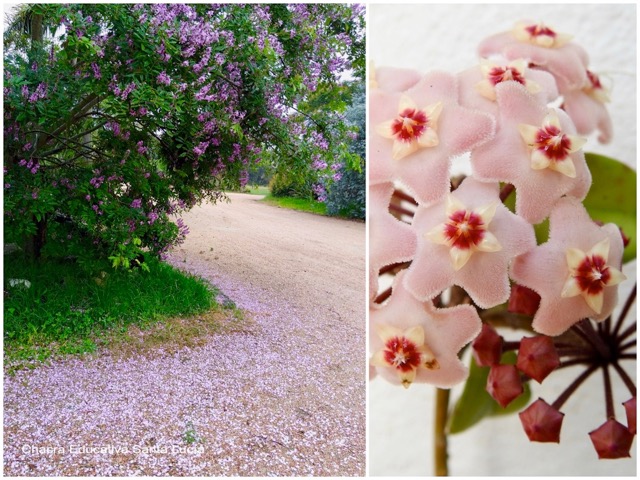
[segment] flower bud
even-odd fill
[[[534,315],[538,309],[540,300],[540,296],[534,291],[526,287],[514,283],[512,286],[508,307],[509,312],[527,315]]]
[[[623,403],[626,412],[627,420],[627,427],[630,432],[635,435],[636,433],[636,397],[634,396],[629,400]]]
[[[600,459],[612,459],[630,457],[630,450],[634,436],[626,427],[611,417],[597,429],[589,433],[591,439]]]
[[[516,366],[522,372],[540,383],[554,370],[559,366],[560,360],[552,339],[547,336],[537,336],[532,338],[526,337],[521,339]]]
[[[472,344],[473,350],[473,355],[476,362],[479,366],[490,366],[499,364],[501,359],[503,339],[490,324],[483,324],[481,331]]]
[[[486,389],[489,394],[505,409],[513,400],[523,393],[523,386],[518,371],[514,365],[492,365],[487,380]]]
[[[564,414],[546,403],[543,399],[539,398],[519,414],[520,419],[524,429],[530,441],[559,443],[560,439],[560,432]]]

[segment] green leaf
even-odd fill
[[[608,157],[591,153],[584,154],[593,179],[591,188],[583,203],[593,220],[609,223],[616,223],[630,239],[629,245],[624,249],[623,262],[632,261],[636,256],[636,173],[633,169],[619,161]]]
[[[486,384],[490,368],[478,366],[472,356],[468,377],[464,389],[449,418],[448,433],[453,434],[462,432],[489,416],[519,412],[529,402],[531,395],[528,385],[524,383],[524,392],[504,409],[492,398],[486,390]],[[515,364],[516,358],[515,352],[509,351],[502,356],[501,364]]]

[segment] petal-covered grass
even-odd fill
[[[148,262],[149,273],[141,269],[111,270],[95,275],[84,273],[74,261],[52,261],[28,264],[16,256],[5,257],[4,312],[4,336],[5,360],[18,366],[38,362],[57,355],[92,353],[102,346],[116,346],[119,350],[132,343],[143,346],[161,343],[193,344],[195,338],[220,331],[224,326],[227,317],[233,317],[225,308],[236,308],[232,305],[219,305],[216,299],[218,292],[204,280],[184,273],[164,263],[152,260]],[[10,279],[27,279],[31,286],[10,285]]]

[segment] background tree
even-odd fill
[[[247,169],[268,151],[281,167],[295,172],[321,158],[329,165],[349,155],[345,141],[349,127],[333,101],[323,109],[309,107],[308,99],[319,92],[328,98],[339,97],[343,72],[364,76],[364,24],[362,7],[332,4],[306,5],[134,5],[110,4],[56,5],[40,4],[21,9],[13,24],[29,26],[5,33],[4,144],[5,231],[8,239],[31,245],[32,256],[76,254],[85,265],[98,269],[107,258],[113,266],[127,266],[142,253],[161,255],[188,231],[177,216],[202,200],[218,201],[226,189],[239,187],[247,182]]]

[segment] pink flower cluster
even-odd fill
[[[480,333],[482,323],[476,307],[488,309],[508,302],[512,281],[537,293],[541,299],[533,320],[533,329],[544,335],[557,336],[585,317],[600,321],[609,316],[617,302],[617,285],[625,278],[621,270],[623,244],[619,229],[613,224],[601,226],[592,221],[582,203],[592,183],[582,148],[587,135],[599,129],[601,142],[611,139],[611,123],[605,105],[610,96],[589,66],[586,52],[567,37],[542,24],[522,21],[511,31],[490,37],[479,44],[481,59],[477,66],[457,74],[433,71],[424,75],[414,71],[389,68],[377,69],[371,79],[369,102],[370,154],[370,263],[369,274],[371,373],[407,387],[416,380],[447,388],[465,379],[467,370],[458,358],[458,351]],[[451,181],[451,166],[464,154],[470,159],[471,173],[461,181]],[[463,289],[474,304],[440,308],[455,286]],[[548,218],[550,223],[549,240],[538,246],[533,227]],[[390,292],[379,293],[380,272],[397,273]],[[516,201],[512,212],[504,201],[515,189]],[[561,97],[561,108],[549,107]]]

